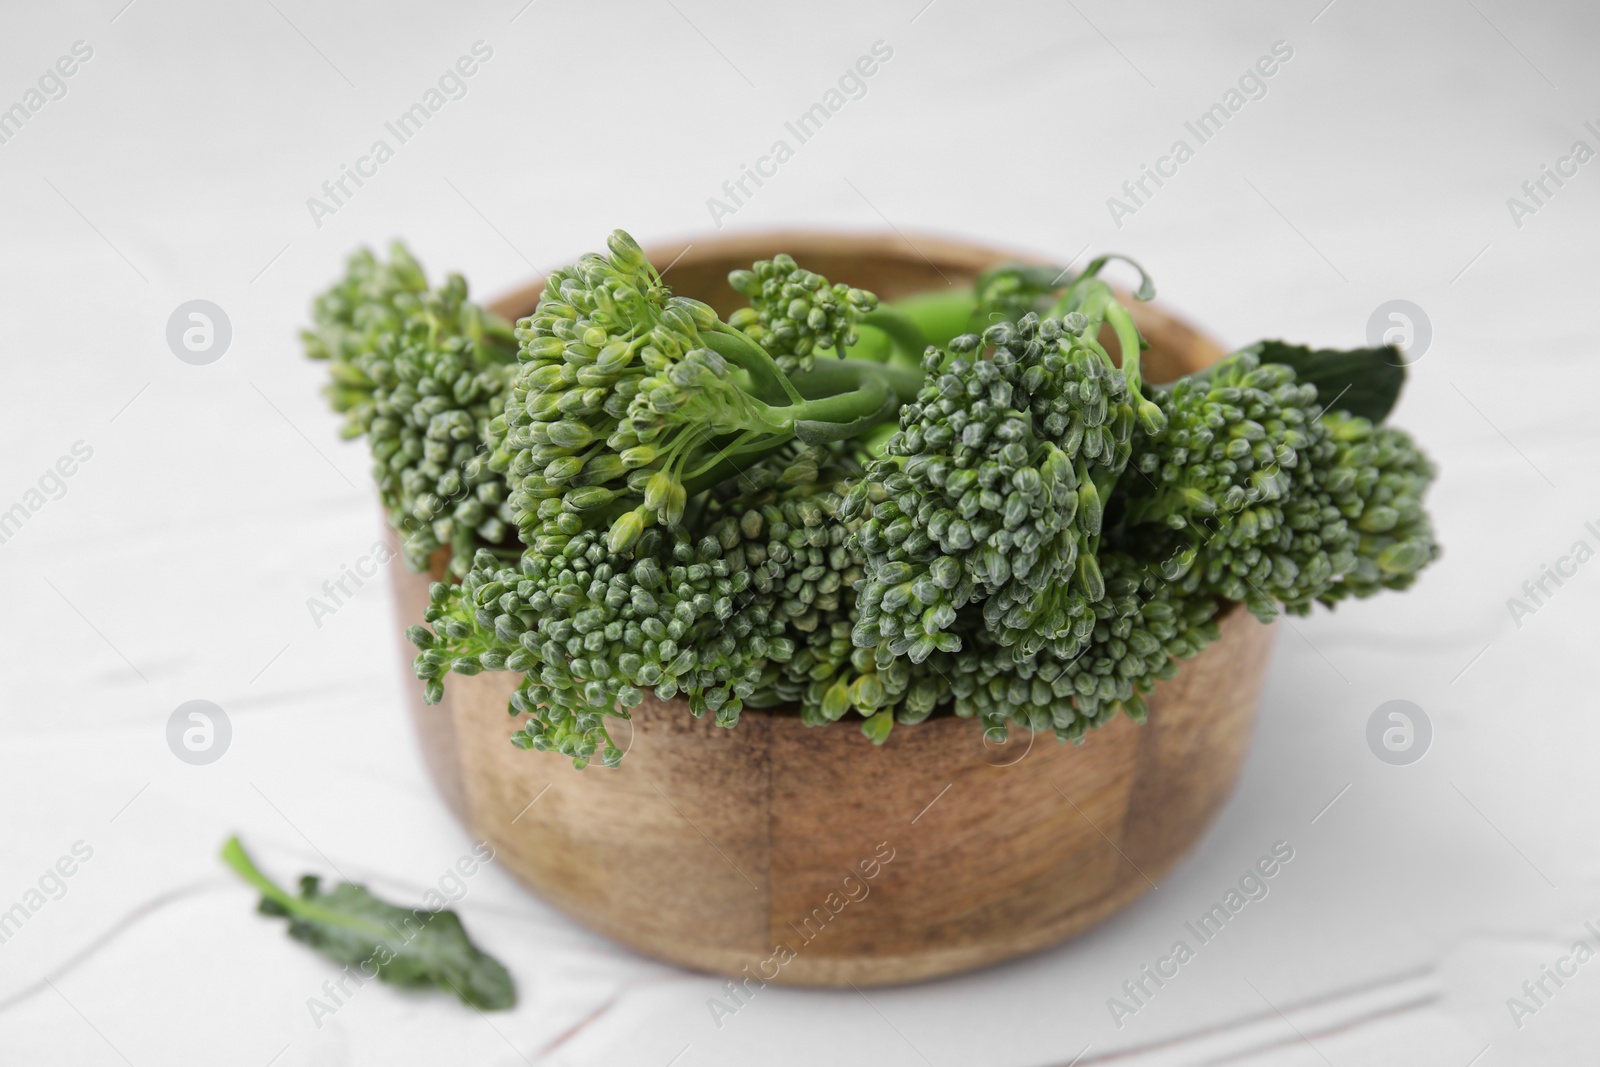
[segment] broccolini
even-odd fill
[[[459,276],[430,291],[416,262],[397,244],[389,263],[359,252],[345,280],[318,300],[307,352],[332,362],[331,401],[371,443],[381,492],[416,569],[440,546],[450,549],[455,580],[434,583],[424,620],[408,629],[427,701],[440,700],[446,674],[517,671],[514,744],[614,766],[622,757],[607,727],[651,692],[732,728],[745,707],[792,708],[811,726],[855,716],[871,740],[943,712],[1075,740],[1120,712],[1143,722],[1148,692],[1217,636],[1216,618],[1234,601],[1263,618],[1406,586],[1440,553],[1421,502],[1434,470],[1405,433],[1382,424],[1400,384],[1385,349],[1331,354],[1265,342],[1169,386],[1142,380],[1140,332],[1095,259],[1081,273],[1026,265],[988,271],[971,291],[882,305],[873,293],[822,277],[781,254],[730,274],[729,285],[749,303],[723,321],[709,305],[673,294],[631,236],[616,230],[607,249],[551,274],[535,312],[511,328],[470,303]],[[1154,295],[1141,269],[1138,300]]]
[[[307,355],[330,362],[331,381],[326,392],[334,409],[346,415],[345,437],[367,436],[374,461],[373,474],[409,567],[426,570],[431,554],[447,546],[459,575],[479,546],[515,550],[503,480],[490,470],[484,444],[488,421],[500,415],[517,348],[509,325],[468,301],[465,279],[453,274],[439,290],[429,289],[421,267],[398,243],[386,264],[364,251],[351,258],[346,277],[314,303],[314,328],[302,334]]]

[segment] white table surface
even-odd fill
[[[967,0],[769,6],[695,0],[582,5],[520,0],[456,5],[105,0],[6,8],[0,23],[0,108],[14,101],[80,39],[94,54],[0,151],[0,511],[17,502],[79,440],[94,454],[0,549],[4,694],[0,699],[0,909],[10,908],[78,841],[93,854],[0,950],[0,1063],[84,1065],[589,1064],[1193,1064],[1575,1064],[1595,1061],[1600,962],[1588,962],[1517,1027],[1505,1003],[1600,918],[1600,723],[1593,698],[1600,563],[1587,563],[1519,627],[1506,602],[1600,523],[1596,280],[1600,161],[1586,164],[1518,227],[1506,201],[1600,124],[1599,11],[1585,3],[1482,1],[984,5]],[[380,533],[364,446],[341,443],[294,336],[312,296],[356,245],[403,235],[431,270],[459,269],[491,296],[627,227],[645,241],[711,231],[706,202],[881,39],[893,58],[730,219],[728,231],[804,225],[962,235],[1059,255],[1120,249],[1152,268],[1165,301],[1234,345],[1269,336],[1354,347],[1375,307],[1399,297],[1425,308],[1434,336],[1394,420],[1419,435],[1442,468],[1430,501],[1447,554],[1414,588],[1284,627],[1238,791],[1193,855],[1137,904],[1081,939],[1012,964],[928,985],[870,993],[766,990],[719,1030],[705,1005],[721,982],[644,959],[573,926],[490,865],[458,906],[467,924],[516,974],[520,1007],[497,1016],[371,984],[316,1027],[306,1005],[335,969],[253,911],[255,897],[216,862],[216,847],[237,831],[277,877],[338,869],[399,900],[419,897],[471,844],[430,790],[407,726],[387,585],[374,581],[318,628],[305,603]],[[1227,930],[1119,1030],[1105,1004],[1279,839],[1296,857]],[[494,51],[455,99],[320,228],[305,201],[480,39]],[[1105,204],[1279,40],[1294,52],[1253,100],[1119,228]],[[1410,767],[1380,763],[1364,741],[1370,712],[1396,697],[1421,705],[1435,728],[1430,752]],[[224,759],[200,768],[178,761],[164,740],[172,709],[197,697],[223,706],[235,731]],[[163,338],[173,308],[199,296],[226,309],[232,347],[209,367],[180,363]]]

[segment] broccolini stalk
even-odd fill
[[[514,542],[503,479],[491,469],[484,438],[488,421],[499,413],[514,364],[514,346],[509,325],[468,301],[466,281],[452,274],[438,290],[430,290],[420,266],[398,242],[386,264],[364,249],[351,258],[345,278],[313,305],[316,329],[302,334],[307,356],[328,360],[333,380],[326,390],[334,409],[346,413],[345,437],[367,436],[374,461],[373,474],[391,523],[400,536],[403,557],[411,570],[425,570],[433,551],[448,545],[456,572],[462,573],[479,546],[502,550]]]
[[[441,675],[508,668],[526,675],[512,708],[530,715],[517,743],[566,753],[582,764],[598,754],[609,764],[620,758],[603,720],[638,703],[647,688],[664,700],[683,692],[696,714],[709,710],[728,726],[760,684],[765,666],[793,654],[783,617],[759,596],[744,596],[756,577],[737,541],[689,532],[690,500],[796,442],[813,444],[859,436],[893,416],[919,380],[901,368],[846,359],[789,374],[753,339],[721,322],[707,304],[671,296],[632,238],[618,231],[609,240],[610,256],[591,255],[551,275],[537,310],[517,326],[521,365],[507,393],[504,415],[489,428],[511,487],[510,507],[526,549],[515,569],[482,552],[460,586],[436,585],[424,626],[409,632],[422,649],[416,664],[430,701],[441,697]]]
[[[1170,420],[1165,432],[1151,439],[1134,464],[1148,479],[1131,484],[1125,513],[1131,534],[1165,555],[1160,568],[1167,579],[1243,603],[1264,620],[1276,615],[1279,605],[1302,615],[1311,605],[1408,585],[1418,571],[1439,554],[1420,502],[1434,471],[1404,433],[1337,412],[1323,413],[1315,386],[1297,383],[1294,370],[1282,364],[1262,364],[1254,354],[1243,351],[1157,395]],[[1141,523],[1161,524],[1171,535],[1139,534]]]
[[[900,391],[909,394],[917,383],[898,369],[850,360],[831,368],[828,394],[805,400],[800,387],[761,346],[719,321],[709,305],[670,295],[631,237],[618,231],[610,240],[611,257],[591,255],[551,275],[537,311],[517,327],[521,364],[496,431],[504,434],[513,513],[526,544],[556,548],[562,539],[603,522],[611,551],[624,551],[652,524],[678,525],[692,488],[703,489],[735,472],[740,458],[764,454],[794,438],[816,441],[852,436],[894,415]]]
[[[1003,322],[949,343],[950,354],[931,347],[924,360],[929,379],[914,401],[901,409],[900,428],[869,472],[887,499],[872,504],[865,483],[852,493],[850,510],[872,510],[857,536],[867,566],[854,641],[877,649],[880,663],[902,655],[920,663],[936,650],[955,653],[963,646],[955,625],[962,607],[981,602],[984,622],[1000,642],[1026,657],[1050,640],[1088,640],[1085,628],[1105,590],[1096,555],[1107,498],[1128,460],[1136,413],[1155,406],[1139,395],[1137,333],[1104,284],[1086,274],[1086,294],[1062,320],[1025,314],[1015,325]],[[1094,337],[1101,322],[1111,320],[1128,347],[1121,372]],[[989,359],[976,355],[984,344],[994,349]]]

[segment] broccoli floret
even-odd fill
[[[810,447],[791,460],[771,460],[730,484],[731,495],[716,499],[707,513],[713,533],[729,548],[740,542],[755,571],[754,591],[772,598],[772,606],[797,650],[790,659],[772,661],[761,686],[748,702],[755,707],[799,703],[803,720],[814,725],[841,719],[852,711],[870,721],[863,724],[869,736],[885,735],[893,721],[921,721],[945,696],[931,670],[918,669],[901,659],[880,669],[871,651],[854,647],[850,637],[857,618],[855,593],[865,571],[853,536],[861,519],[845,521],[843,505],[845,488],[862,476],[861,466],[839,448]]]
[[[521,365],[508,393],[503,423],[511,486],[511,505],[525,543],[561,538],[604,521],[612,549],[623,550],[653,522],[674,527],[682,518],[692,487],[701,492],[735,472],[742,457],[755,457],[794,439],[818,441],[855,436],[892,415],[898,408],[897,390],[909,394],[918,383],[897,368],[843,360],[818,385],[827,392],[810,401],[764,349],[720,320],[707,304],[671,296],[630,236],[612,236],[610,258],[593,255],[551,276],[536,312],[517,326]]]
[[[1421,501],[1435,474],[1433,465],[1405,432],[1389,426],[1374,427],[1369,420],[1334,411],[1322,419],[1336,448],[1332,462],[1318,467],[1317,488],[1355,532],[1355,565],[1343,572],[1342,578],[1317,595],[1318,600],[1330,606],[1347,596],[1366,597],[1385,589],[1402,590],[1411,586],[1420,571],[1442,554]],[[1310,606],[1290,603],[1285,607],[1304,613]]]
[[[346,413],[345,437],[367,436],[374,462],[373,475],[410,569],[422,571],[437,548],[449,546],[456,574],[463,573],[480,546],[515,552],[505,482],[490,466],[490,452],[485,446],[487,424],[503,410],[506,389],[516,362],[510,326],[469,302],[466,281],[452,274],[438,290],[429,289],[420,266],[403,246],[396,243],[386,264],[364,249],[351,257],[345,279],[314,303],[315,328],[301,335],[308,356],[329,360],[332,380],[326,392],[334,409]]]
[[[952,629],[962,608],[978,602],[1002,643],[1029,646],[1059,636],[1103,594],[1103,582],[1090,543],[1099,537],[1103,512],[1101,488],[1113,482],[1128,458],[1133,420],[1122,375],[1083,341],[1087,322],[1081,315],[1067,323],[1028,315],[1017,326],[993,325],[981,339],[968,335],[951,342],[952,354],[931,348],[923,361],[928,379],[915,400],[901,409],[900,428],[851,497],[852,508],[871,512],[856,537],[867,564],[855,641],[888,657],[906,656],[919,663],[934,651],[957,652],[962,640]],[[981,343],[994,348],[989,359],[977,354]]]
[[[743,526],[686,517],[688,506],[746,467],[800,443],[852,437],[893,415],[918,382],[905,372],[875,364],[842,360],[821,377],[785,374],[766,351],[722,321],[704,303],[671,296],[630,236],[617,233],[606,256],[591,255],[551,276],[536,312],[517,326],[520,366],[506,396],[505,414],[489,428],[498,443],[494,465],[507,473],[510,510],[525,548],[516,569],[484,554],[460,587],[438,586],[417,666],[436,701],[442,672],[485,668],[523,671],[527,679],[513,707],[532,715],[518,743],[567,752],[577,760],[613,757],[602,719],[637,703],[644,687],[667,699],[682,692],[697,714],[709,710],[731,727],[769,662],[783,662],[793,650],[784,625],[817,595],[821,577],[799,552],[765,553],[758,570],[745,559]],[[817,474],[815,456],[792,456],[779,478],[796,485]],[[771,586],[803,575],[803,586]]]
[[[816,350],[832,348],[840,356],[860,338],[855,324],[863,314],[873,311],[879,303],[875,294],[840,283],[831,285],[825,277],[799,267],[791,256],[783,254],[755,263],[751,270],[732,272],[729,285],[750,300],[750,306],[734,312],[728,323],[765,348],[785,373],[803,372],[813,368]]]
[[[1150,564],[1117,549],[1103,553],[1106,595],[1096,602],[1075,637],[1046,643],[1034,656],[1017,657],[1013,650],[994,642],[983,628],[973,630],[975,652],[951,660],[956,715],[978,717],[987,732],[1002,738],[1009,724],[1034,732],[1053,731],[1061,740],[1081,741],[1086,730],[1108,723],[1120,709],[1136,722],[1143,722],[1147,713],[1143,698],[1159,680],[1176,674],[1178,660],[1190,658],[1218,635],[1214,620],[1220,605],[1215,597],[1189,593],[1161,578]]]
[[[901,408],[900,427],[870,473],[883,500],[872,502],[868,484],[856,488],[850,510],[872,510],[857,537],[868,567],[854,639],[860,646],[877,648],[880,661],[904,655],[919,663],[935,651],[959,652],[962,640],[952,629],[965,605],[982,602],[984,624],[999,642],[1025,656],[1047,641],[1085,637],[1082,622],[1106,592],[1097,556],[1106,502],[1128,461],[1135,425],[1152,435],[1166,429],[1166,413],[1142,394],[1139,332],[1098,274],[1100,259],[1069,285],[1058,302],[1063,317],[1041,319],[1033,313],[951,341],[948,352],[930,346],[922,361],[927,379],[915,400]],[[1115,331],[1122,357],[1120,368],[1096,339],[1102,324]]]
[[[1131,537],[1162,560],[1162,574],[1190,591],[1203,590],[1222,599],[1242,602],[1265,621],[1280,609],[1304,615],[1317,600],[1330,605],[1347,596],[1367,596],[1384,588],[1404,588],[1439,552],[1420,501],[1433,475],[1432,467],[1403,432],[1339,412],[1323,413],[1315,386],[1297,383],[1291,367],[1261,362],[1245,351],[1157,396],[1169,419],[1163,433],[1144,439],[1134,467],[1145,476],[1130,483],[1125,515]],[[1152,522],[1166,528],[1158,534],[1139,527]]]

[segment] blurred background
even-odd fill
[[[1524,992],[1600,922],[1594,670],[1600,564],[1568,563],[1535,603],[1524,590],[1583,543],[1600,550],[1595,287],[1600,210],[1600,9],[1571,0],[1315,0],[1186,4],[940,0],[776,5],[697,0],[348,3],[110,0],[7,8],[0,40],[0,473],[0,644],[7,680],[0,708],[0,911],[26,899],[63,856],[74,869],[0,946],[0,1061],[35,1064],[867,1064],[1493,1064],[1590,1062],[1600,1009],[1600,962]],[[650,242],[791,227],[962,237],[1068,262],[1119,250],[1151,269],[1162,301],[1231,347],[1269,336],[1339,348],[1392,338],[1407,347],[1413,376],[1393,421],[1416,435],[1442,468],[1430,500],[1446,555],[1413,589],[1284,624],[1241,787],[1195,853],[1147,897],[1084,937],[1016,963],[924,986],[861,993],[769,989],[721,1026],[706,1007],[723,983],[641,958],[567,922],[490,864],[457,906],[475,937],[512,968],[522,1002],[502,1016],[370,984],[319,1026],[306,1007],[335,969],[253,913],[254,895],[220,868],[215,849],[236,831],[275,875],[339,869],[396,899],[415,899],[472,846],[431,791],[409,731],[388,584],[370,581],[328,618],[306,604],[382,535],[365,445],[343,443],[295,334],[352,249],[402,236],[433,275],[459,269],[487,299],[593,248],[617,225]],[[1278,840],[1296,852],[1264,900],[1120,1027],[1106,1004]],[[173,757],[168,718],[191,699],[222,707],[230,730],[222,758],[199,767]],[[1431,727],[1422,759],[1394,766],[1368,748],[1368,718],[1388,700],[1411,701]],[[194,299],[219,308],[229,336],[203,366],[177,357],[168,319]],[[443,103],[403,139],[388,127],[433,89]],[[788,126],[834,91],[842,101],[803,142]]]

